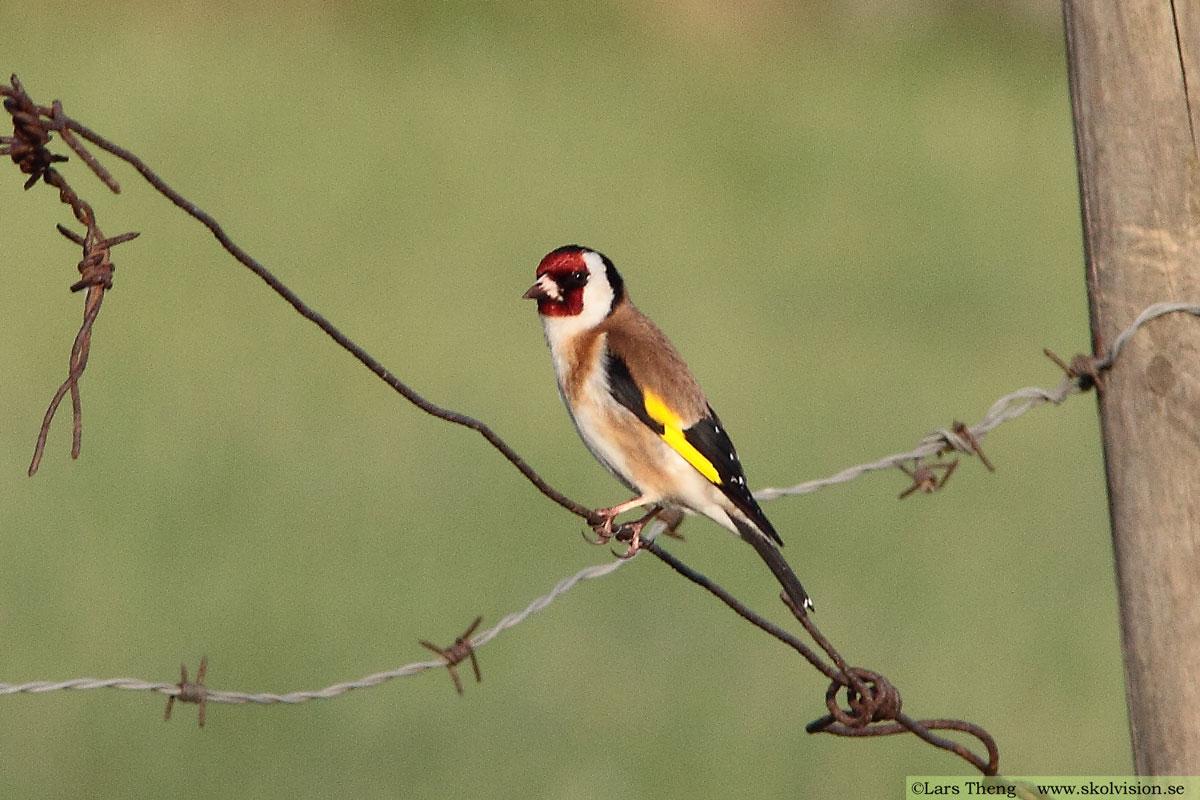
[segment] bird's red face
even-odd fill
[[[527,299],[536,299],[540,315],[555,317],[576,316],[582,312],[584,303],[584,292],[590,277],[589,266],[584,257],[586,249],[575,246],[564,246],[553,251],[542,259],[537,269],[537,280],[523,296]]]

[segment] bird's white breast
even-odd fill
[[[562,319],[544,318],[543,322],[556,376],[559,393],[580,436],[593,455],[611,472],[629,487],[637,489],[634,471],[623,448],[619,447],[614,427],[624,422],[622,415],[633,416],[612,397],[603,360],[604,356],[603,337],[597,347],[587,353],[588,363],[575,363],[581,351],[573,346],[575,337],[558,335],[564,331],[552,327]]]

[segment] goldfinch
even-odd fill
[[[547,254],[536,269],[537,280],[523,297],[536,300],[557,379],[559,393],[581,438],[595,457],[637,496],[630,501],[596,511],[605,521],[596,528],[602,542],[611,538],[614,517],[635,508],[650,507],[648,513],[634,523],[628,556],[639,548],[641,528],[664,508],[671,507],[706,516],[750,543],[771,569],[793,603],[806,610],[813,608],[809,597],[777,548],[783,543],[750,492],[734,446],[695,378],[663,332],[629,300],[623,281],[610,259],[595,250],[568,244]]]

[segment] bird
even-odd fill
[[[535,282],[522,296],[536,301],[561,398],[580,437],[596,459],[636,496],[629,501],[595,511],[595,530],[602,544],[614,536],[613,521],[618,515],[637,508],[649,508],[643,517],[627,525],[633,531],[625,557],[633,556],[642,545],[641,529],[666,508],[704,515],[749,543],[775,575],[793,605],[808,612],[814,608],[811,600],[778,548],[784,544],[752,494],[730,436],[685,361],[661,329],[631,302],[621,276],[607,255],[573,243],[553,249],[538,264]]]

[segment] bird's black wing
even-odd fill
[[[683,432],[687,441],[714,466],[720,479],[714,482],[736,507],[763,533],[776,543],[782,546],[782,541],[749,490],[741,464],[733,444],[716,414],[709,405],[708,414]]]

